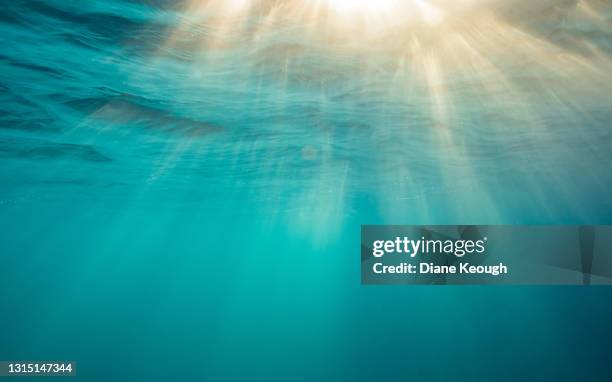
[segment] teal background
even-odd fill
[[[612,150],[610,95],[610,7],[607,1],[587,1],[598,17],[586,17],[574,1],[543,1],[533,10],[527,2],[488,2],[490,12],[543,56],[530,57],[504,39],[482,45],[506,47],[483,68],[468,65],[450,70],[433,85],[422,71],[393,56],[374,40],[347,44],[305,33],[300,24],[279,22],[257,42],[251,28],[268,8],[263,7],[224,32],[210,20],[214,12],[192,17],[183,1],[79,1],[7,1],[0,14],[0,360],[66,359],[78,362],[78,381],[183,380],[226,381],[380,380],[385,381],[517,380],[610,381],[609,348],[612,338],[612,290],[606,287],[364,286],[360,284],[360,224],[611,224]],[[444,87],[446,108],[431,100]]]

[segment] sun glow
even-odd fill
[[[180,23],[171,31],[156,60],[166,68],[181,68],[180,76],[172,76],[172,93],[179,100],[198,94],[229,94],[236,116],[261,110],[264,116],[254,118],[254,125],[263,129],[218,152],[222,155],[247,154],[262,170],[261,197],[270,200],[282,199],[288,192],[277,185],[277,174],[294,174],[297,161],[306,162],[310,181],[287,204],[293,206],[290,219],[299,230],[312,230],[312,215],[322,222],[314,230],[317,237],[323,238],[349,214],[343,204],[353,196],[343,192],[360,166],[344,158],[344,153],[353,150],[353,143],[379,136],[387,150],[376,150],[380,160],[373,162],[373,182],[366,187],[375,194],[379,186],[386,200],[405,200],[423,204],[423,219],[434,217],[437,205],[427,203],[432,194],[443,194],[444,190],[420,185],[431,177],[418,175],[423,158],[406,151],[406,143],[421,142],[443,150],[445,157],[436,173],[443,182],[458,179],[466,190],[477,193],[480,202],[492,207],[492,216],[495,220],[495,198],[488,193],[488,184],[479,192],[478,170],[472,163],[486,163],[493,150],[472,152],[471,137],[505,134],[516,148],[530,135],[553,138],[557,127],[548,128],[549,110],[567,110],[562,119],[578,126],[584,123],[582,100],[604,100],[610,92],[612,65],[608,49],[597,41],[608,31],[597,0],[581,0],[575,6],[520,0],[186,0]],[[579,30],[560,40],[555,23],[557,18],[593,26],[595,32]],[[159,179],[187,149],[182,146],[161,160],[151,179]],[[382,216],[395,221],[411,213],[411,206],[381,205]],[[208,141],[193,140],[204,156],[208,153]],[[292,148],[286,151],[268,146],[278,141]],[[105,118],[116,110],[104,109],[97,114]],[[223,105],[211,97],[210,110]],[[500,149],[503,158],[514,153]],[[541,203],[546,194],[535,196]]]
[[[341,20],[358,22],[362,19],[378,20],[382,27],[387,27],[394,25],[418,24],[431,27],[440,25],[446,20],[446,12],[440,4],[445,4],[440,2],[434,2],[427,0],[322,0],[319,4],[325,6],[329,9]]]
[[[367,12],[371,12],[388,11],[393,9],[393,7],[398,5],[396,1],[392,0],[327,0],[328,4],[336,11],[342,13]]]
[[[418,7],[421,14],[422,18],[427,24],[432,25],[437,25],[441,23],[444,19],[444,15],[442,11],[438,8],[430,4],[423,0],[414,0],[414,4]]]

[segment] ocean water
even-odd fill
[[[609,381],[612,376],[607,349],[612,339],[612,290],[592,287],[368,287],[360,285],[359,232],[362,224],[612,224],[612,30],[612,4],[608,1],[379,1],[252,1],[244,0],[208,1],[120,0],[81,2],[65,0],[14,0],[1,5],[0,20],[0,360],[66,359],[78,362],[78,379],[90,381],[232,380],[558,380]]]

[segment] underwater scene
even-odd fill
[[[0,360],[75,360],[78,380],[90,381],[275,381],[469,381],[473,380],[612,381],[608,350],[612,337],[612,290],[608,287],[452,286],[367,286],[360,283],[360,225],[391,224],[553,224],[612,224],[612,2],[606,0],[192,0],[12,0],[0,7]]]

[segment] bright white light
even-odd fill
[[[437,8],[428,3],[424,0],[414,0],[414,2],[422,13],[422,16],[425,21],[426,22],[431,25],[436,25],[442,22],[444,18],[444,16],[440,9]]]
[[[331,7],[337,11],[341,13],[360,12],[369,12],[386,11],[391,10],[396,3],[396,0],[327,0]]]
[[[443,11],[436,5],[427,0],[323,0],[334,10],[340,15],[352,16],[361,15],[372,16],[407,20],[417,18],[432,26],[438,25],[444,21],[445,16]],[[457,2],[467,1],[465,0],[453,0]]]

